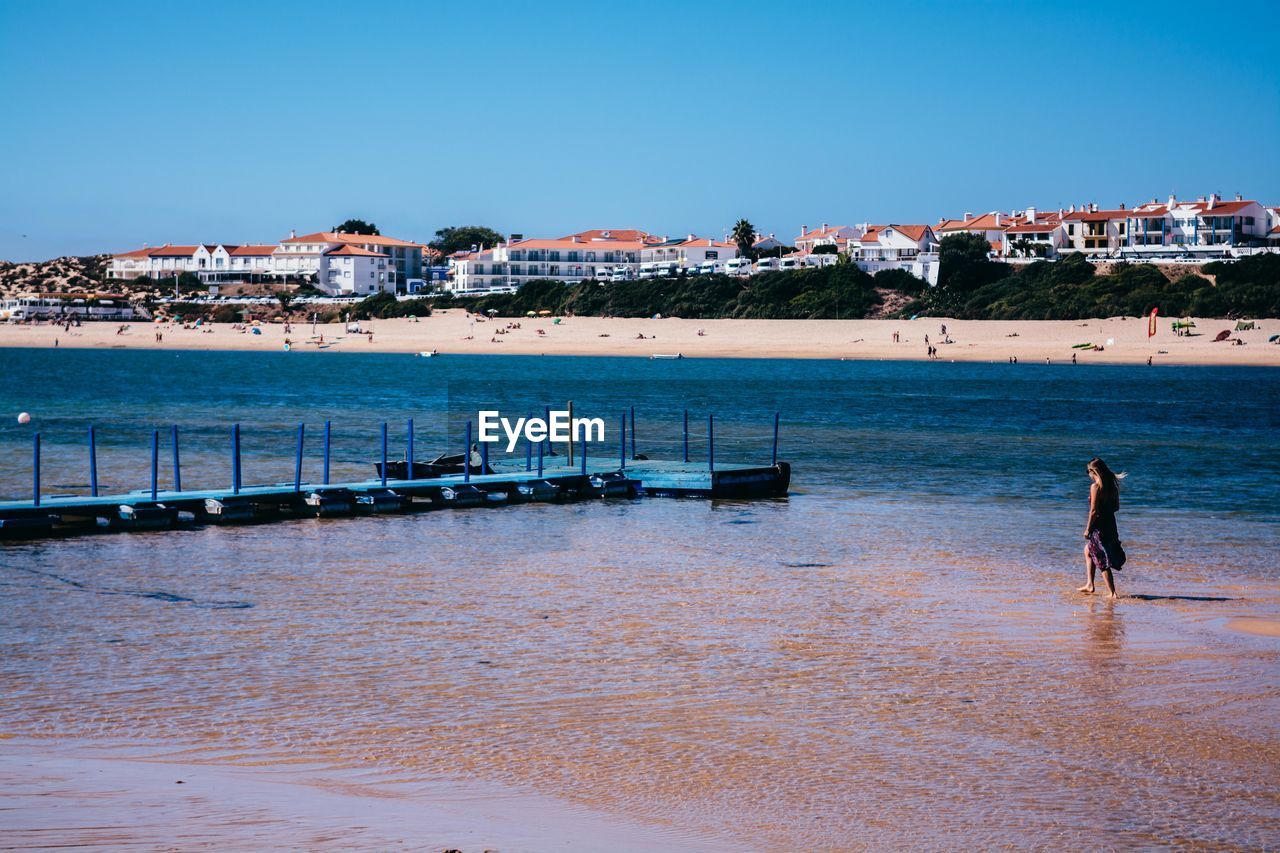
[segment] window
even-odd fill
[[[585,260],[590,263],[596,261],[596,253],[592,251],[587,251]]]
[[[580,252],[576,251],[569,251],[567,260],[570,262],[577,262],[581,260],[580,256]]]
[[[1246,216],[1248,217],[1244,217],[1244,222],[1246,225],[1253,226],[1255,223],[1255,218],[1251,216]]]
[[[1124,236],[1126,229],[1126,224],[1128,224],[1124,222],[1120,222],[1118,226],[1118,231],[1119,235]]]
[[[555,262],[560,261],[560,253],[557,249],[556,251],[551,251],[550,254],[549,260]]]
[[[1068,225],[1068,236],[1075,236],[1075,227],[1073,222]]]
[[[560,274],[558,265],[551,265],[549,275],[553,277],[558,277]]]

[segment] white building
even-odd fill
[[[869,226],[861,236],[846,243],[851,260],[861,269],[871,275],[886,269],[902,269],[932,285],[937,285],[939,268],[936,236],[929,225],[909,225],[892,224],[880,226]]]
[[[319,275],[322,264],[320,259],[330,252],[344,246],[351,246],[382,255],[387,262],[382,271],[387,274],[387,283],[393,291],[410,278],[420,278],[422,270],[422,244],[381,235],[365,235],[340,232],[321,232],[300,236],[291,231],[290,237],[282,241],[273,254],[273,270],[282,275]]]
[[[802,225],[800,234],[794,244],[797,250],[801,252],[812,252],[816,246],[825,245],[834,246],[838,248],[846,244],[848,240],[857,238],[863,233],[863,229],[852,226],[843,225],[831,226],[824,223],[818,228],[809,231],[808,225]]]
[[[1066,233],[1062,220],[1062,211],[1040,213],[1033,207],[1028,207],[1025,212],[1016,216],[1005,230],[1000,254],[1005,258],[1016,259],[1050,259],[1056,257],[1065,243]]]
[[[739,257],[736,244],[688,234],[686,237],[673,238],[642,246],[640,256],[642,265],[653,264],[673,265],[676,271],[697,268],[709,263],[715,263],[721,270],[724,262]]]

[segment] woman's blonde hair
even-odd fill
[[[1097,474],[1104,490],[1119,494],[1119,481],[1127,477],[1127,472],[1114,473],[1100,457],[1093,457],[1087,465],[1087,470]]]

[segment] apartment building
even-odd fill
[[[408,278],[421,278],[423,258],[423,244],[382,235],[366,235],[341,232],[320,232],[299,236],[291,232],[290,237],[282,241],[274,253],[273,268],[282,274],[317,273],[319,264],[318,258],[343,246],[351,246],[385,256],[388,265],[382,271],[388,273],[388,282],[393,286],[402,286]]]
[[[1042,213],[1029,206],[1023,213],[1014,215],[1004,233],[1001,254],[1004,258],[1045,259],[1056,257],[1065,242],[1066,232],[1063,224],[1061,211]]]
[[[531,280],[549,279],[572,283],[591,278],[613,280],[636,278],[641,262],[641,250],[657,240],[643,231],[631,229],[618,230],[594,229],[553,239],[523,238],[508,241],[491,248],[482,248],[472,252],[460,252],[449,258],[453,274],[449,289],[455,291],[477,291],[513,288]]]
[[[938,240],[953,234],[968,233],[983,236],[988,240],[992,252],[999,253],[1003,252],[1004,232],[1016,220],[1015,216],[997,211],[975,215],[969,212],[965,212],[962,219],[940,219],[939,223],[931,227]]]
[[[886,225],[869,225],[859,237],[846,241],[845,248],[851,259],[860,269],[871,274],[888,269],[899,269],[904,270],[932,285],[936,285],[938,277],[937,237],[929,225],[912,225],[890,224]]]

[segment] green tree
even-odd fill
[[[359,219],[352,218],[347,220],[340,224],[333,227],[333,231],[353,234],[368,235],[379,235],[380,232],[375,224]]]
[[[756,231],[753,225],[747,219],[741,218],[735,224],[732,231],[731,238],[737,247],[739,256],[745,258],[754,259],[754,244],[756,237]]]
[[[280,305],[282,310],[287,312],[294,298],[294,294],[282,291],[276,294],[276,298]]]
[[[469,250],[473,246],[486,246],[491,247],[503,241],[503,236],[498,232],[487,227],[474,225],[448,227],[438,230],[435,239],[428,244],[430,248],[438,252],[445,258],[458,251]]]

